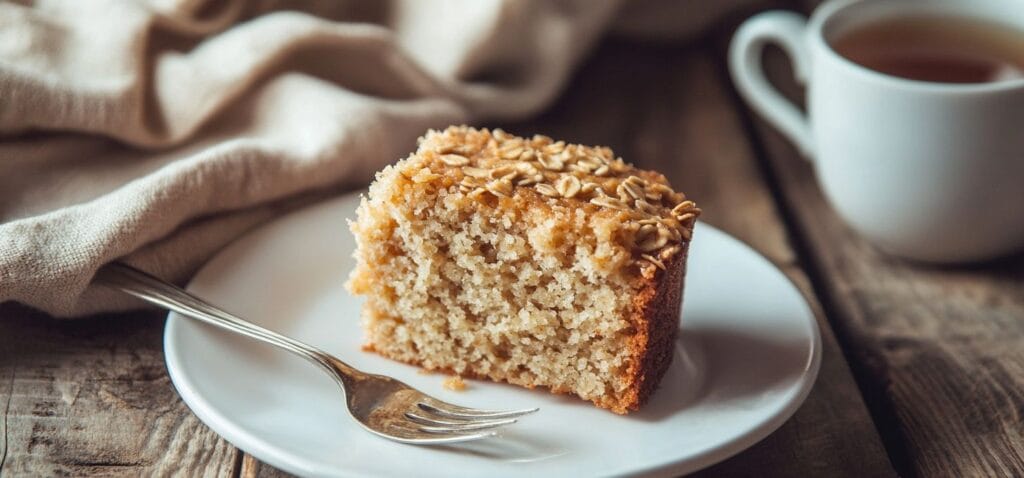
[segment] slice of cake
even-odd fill
[[[670,364],[677,331],[688,245],[699,208],[669,187],[664,175],[634,168],[606,148],[568,144],[545,137],[519,138],[497,130],[452,127],[442,132],[428,131],[414,154],[378,173],[351,226],[358,243],[356,267],[347,286],[352,293],[366,296],[363,314],[368,349],[390,358],[430,369],[576,395],[619,414],[635,410],[647,399]]]

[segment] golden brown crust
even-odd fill
[[[502,131],[453,126],[441,132],[431,131],[421,139],[420,146],[402,173],[414,183],[435,183],[445,188],[458,184],[459,188],[490,207],[508,207],[514,197],[528,196],[534,202],[564,202],[582,207],[592,214],[612,214],[618,217],[623,245],[634,252],[633,256],[644,277],[650,277],[687,243],[700,209],[682,193],[673,190],[664,176],[658,172],[639,169],[615,155],[611,148],[567,143],[539,135],[529,138],[512,136]]]
[[[637,333],[633,338],[630,347],[633,358],[633,364],[627,371],[632,384],[629,391],[622,400],[607,407],[613,411],[622,414],[636,410],[643,405],[654,391],[670,365],[674,354],[674,350],[680,319],[682,292],[684,284],[688,249],[688,245],[684,245],[682,251],[672,257],[666,265],[666,270],[659,270],[653,278],[645,279],[640,291],[634,298],[634,314],[629,320],[636,325]]]

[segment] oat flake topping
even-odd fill
[[[453,177],[460,190],[474,198],[490,195],[499,198],[508,198],[520,193],[535,194],[547,200],[574,201],[597,208],[622,213],[624,228],[632,232],[632,248],[637,260],[659,269],[665,269],[665,262],[681,250],[681,244],[690,240],[693,224],[702,211],[682,193],[674,191],[661,174],[642,171],[616,157],[610,148],[569,144],[541,135],[526,138],[514,136],[499,129],[477,129],[464,126],[452,126],[441,132],[430,130],[420,141],[419,155],[425,159],[426,167],[407,177],[416,183],[425,183]]]

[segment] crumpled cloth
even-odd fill
[[[624,30],[643,31],[637,22],[646,17],[662,22],[655,36],[672,35],[672,20],[649,12],[660,2],[642,0],[631,6],[620,0],[393,0],[387,1],[43,0],[0,4],[0,303],[13,300],[61,317],[124,309],[133,303],[110,291],[88,285],[99,266],[120,258],[168,280],[182,282],[223,245],[253,227],[288,210],[369,182],[374,171],[414,150],[415,139],[429,128],[523,117],[538,112],[555,98],[578,62],[618,19]],[[722,8],[699,0],[668,1],[677,24],[689,16],[703,20]],[[648,13],[633,16],[629,10],[644,3]]]

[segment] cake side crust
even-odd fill
[[[629,370],[630,389],[623,399],[607,407],[620,414],[638,410],[649,398],[653,393],[671,364],[674,354],[674,347],[678,334],[688,251],[688,245],[684,245],[683,250],[668,261],[665,270],[660,271],[652,278],[644,281],[644,285],[634,299],[634,312],[630,319],[635,324],[638,332],[630,341],[630,347],[633,358],[633,365]]]

